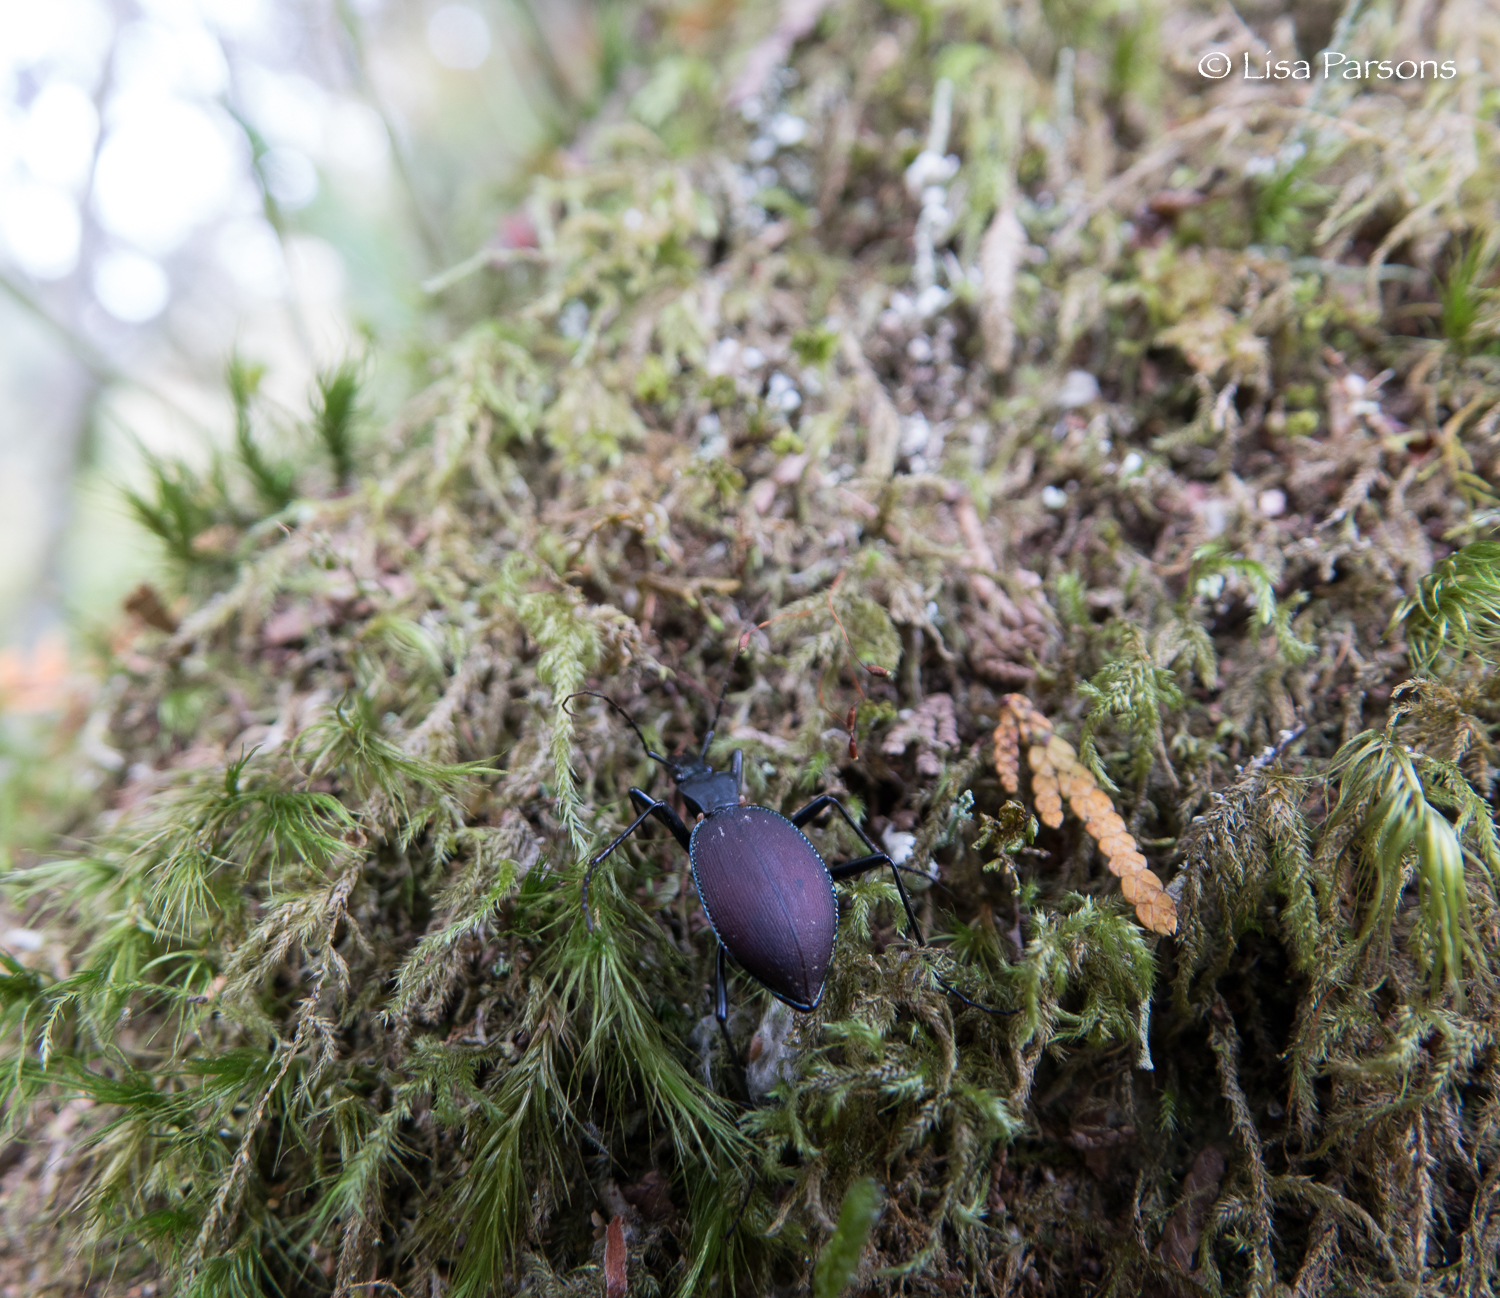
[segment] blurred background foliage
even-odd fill
[[[525,178],[609,91],[642,36],[641,5],[559,0],[485,0],[429,4],[376,0],[5,0],[0,6],[0,576],[0,645],[29,647],[70,617],[105,611],[160,559],[119,489],[148,481],[150,461],[168,457],[207,467],[211,449],[232,444],[237,423],[223,376],[232,354],[256,370],[273,431],[285,438],[322,372],[371,356],[364,390],[382,410],[421,377],[449,328],[422,283],[487,242],[506,242],[506,214]]]

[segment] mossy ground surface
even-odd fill
[[[1496,299],[1496,15],[1483,4],[1371,4],[1285,15],[1191,5],[840,3],[655,13],[653,59],[531,189],[509,239],[442,281],[446,318],[466,321],[396,421],[355,444],[356,377],[331,374],[312,404],[304,455],[268,449],[253,370],[237,366],[238,449],[207,477],[168,465],[135,508],[173,553],[180,589],[138,593],[102,652],[101,684],[28,761],[24,718],[8,720],[9,903],[50,945],[5,957],[6,1267],[34,1293],[565,1294],[628,1293],[1180,1294],[1493,1293],[1500,1280],[1500,1088],[1494,756],[1500,635],[1500,314]],[[635,837],[594,876],[591,932],[579,903],[583,863],[628,823],[627,789],[653,773],[630,727],[582,689],[607,691],[663,752],[692,745],[728,682],[714,760],[743,749],[749,799],[784,811],[831,792],[904,862],[930,949],[909,944],[888,875],[840,885],[841,932],[822,1005],[793,1017],[734,973],[730,1030],[749,1075],[725,1056],[711,1015],[715,944],[676,845],[657,829]],[[1023,695],[1104,791],[1177,910],[1174,934],[1144,929],[1081,821],[1035,830],[1028,785],[1005,792],[991,739],[1007,695]],[[1197,59],[1292,48],[1458,61],[1455,78],[1207,82]],[[836,818],[808,830],[829,861],[865,851]]]

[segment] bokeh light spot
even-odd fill
[[[168,26],[158,22],[138,21],[121,30],[114,54],[115,84],[125,91],[147,90],[158,95],[170,93],[199,98],[213,98],[223,93],[229,86],[229,68],[219,40],[201,26]]]
[[[33,175],[39,179],[65,189],[78,190],[87,182],[92,167],[94,147],[99,127],[98,116],[90,97],[74,83],[54,78],[43,86],[32,101],[21,130],[21,153]]]
[[[170,297],[170,283],[164,270],[158,262],[137,252],[122,250],[103,254],[96,262],[93,274],[94,296],[113,317],[126,323],[139,324],[153,319],[163,311]]]
[[[16,70],[41,66],[65,74],[87,87],[95,85],[109,50],[114,30],[113,18],[100,0],[15,0],[0,7],[0,84]]]
[[[183,242],[196,226],[221,212],[231,197],[238,168],[233,148],[218,124],[201,108],[177,99],[137,98],[126,106],[121,97],[116,102],[119,122],[107,136],[96,163],[93,197],[94,209],[105,229],[127,242],[159,255],[171,252]]]
[[[32,277],[42,280],[61,279],[73,271],[78,261],[81,236],[81,220],[77,204],[69,195],[54,186],[31,180],[21,180],[0,188],[0,232],[14,259]]]
[[[256,35],[265,28],[269,14],[268,0],[199,0],[199,8],[206,22],[227,36],[242,39]]]
[[[276,72],[258,64],[248,63],[236,70],[240,104],[255,127],[271,144],[293,145],[315,157],[322,148],[328,96],[324,89],[300,74]]]
[[[22,148],[22,129],[24,117],[16,112],[10,104],[0,103],[0,176],[7,174],[18,159]]]
[[[325,152],[327,164],[342,173],[358,179],[377,180],[384,178],[389,164],[389,139],[379,115],[367,105],[350,99],[338,104],[328,115]]]
[[[283,295],[288,287],[287,266],[280,241],[273,227],[263,217],[238,219],[225,225],[216,241],[217,258],[241,290],[254,297],[273,298]]]
[[[459,70],[474,70],[485,62],[490,48],[489,26],[484,17],[470,5],[456,3],[442,6],[432,13],[427,24],[427,39],[430,50],[439,63],[448,68]]]
[[[312,162],[300,149],[288,146],[278,146],[267,151],[260,159],[258,165],[268,192],[278,205],[285,210],[294,211],[306,206],[315,198],[318,191],[318,174]]]

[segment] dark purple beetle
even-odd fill
[[[691,830],[668,804],[633,786],[628,793],[637,819],[588,863],[583,883],[584,916],[592,932],[587,893],[594,870],[651,816],[662,822],[688,853],[699,898],[719,941],[714,1011],[727,1043],[726,951],[755,979],[796,1011],[809,1012],[821,1002],[837,931],[838,909],[833,883],[882,866],[890,866],[916,943],[922,945],[920,928],[899,871],[886,852],[879,850],[838,800],[824,793],[789,817],[766,807],[741,805],[743,752],[734,750],[728,771],[716,771],[706,762],[724,696],[723,691],[698,755],[670,759],[650,749],[635,722],[612,698],[584,690],[566,700],[585,695],[602,699],[626,719],[650,758],[666,767],[695,822]],[[800,829],[828,806],[837,811],[870,850],[868,854],[829,868]]]

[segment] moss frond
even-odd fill
[[[1105,789],[1118,793],[1118,788],[1109,778],[1096,747],[1095,736],[1104,720],[1120,718],[1131,737],[1129,774],[1137,785],[1143,783],[1162,749],[1162,712],[1180,706],[1183,696],[1172,671],[1156,664],[1138,627],[1123,622],[1114,629],[1119,648],[1091,680],[1080,683],[1079,692],[1090,703],[1079,740],[1079,756]]]
[[[1422,908],[1432,949],[1423,962],[1431,968],[1435,992],[1440,985],[1461,986],[1472,916],[1464,854],[1452,824],[1427,798],[1427,789],[1418,771],[1418,758],[1407,751],[1390,733],[1366,731],[1345,745],[1336,756],[1329,772],[1340,780],[1340,795],[1328,821],[1334,831],[1358,817],[1368,870],[1363,923],[1356,942],[1364,943],[1377,931],[1388,937],[1404,878],[1403,859],[1409,847],[1415,849],[1422,892]]]
[[[235,446],[240,462],[262,507],[271,514],[286,508],[295,495],[295,471],[291,464],[273,462],[256,440],[253,429],[252,409],[265,373],[264,366],[248,362],[236,353],[227,364],[226,381],[235,411]]]
[[[1414,666],[1420,671],[1430,671],[1442,657],[1460,658],[1470,652],[1493,665],[1500,650],[1500,542],[1476,541],[1451,554],[1422,579],[1418,590],[1399,605],[1392,624],[1405,630]]]
[[[128,489],[123,494],[137,522],[163,542],[172,558],[186,566],[193,567],[211,561],[213,557],[207,549],[199,546],[198,541],[215,523],[218,518],[211,486],[185,465],[148,457],[145,465],[151,481],[151,494]]]
[[[319,372],[316,379],[316,392],[311,411],[312,427],[320,445],[329,458],[337,487],[346,488],[353,477],[356,430],[360,412],[359,400],[362,380],[362,366],[357,360],[347,359],[336,367]]]

